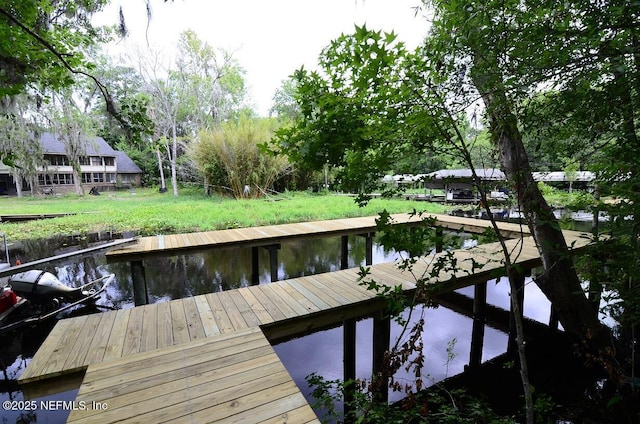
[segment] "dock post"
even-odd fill
[[[348,319],[343,321],[343,380],[345,384],[344,389],[343,407],[344,423],[352,423],[354,420],[354,412],[351,404],[355,397],[356,360],[356,319]]]
[[[486,282],[475,284],[474,289],[473,312],[473,319],[469,366],[471,368],[479,367],[482,362],[482,355],[486,318],[486,308],[487,286]]]
[[[349,252],[348,245],[348,237],[349,236],[345,235],[341,237],[341,269],[347,269],[348,267],[348,256]]]
[[[435,244],[435,253],[439,253],[443,251],[443,245],[444,229],[441,227],[436,227],[435,231],[436,235]]]
[[[365,237],[366,237],[366,265],[372,265],[373,259],[373,237],[375,233],[367,233]]]
[[[511,293],[510,296],[516,296],[516,301],[518,305],[520,318],[522,319],[524,315],[524,289],[525,273],[521,271],[514,271],[514,286],[516,293]],[[517,352],[517,346],[516,339],[517,335],[516,331],[515,316],[513,306],[511,306],[509,316],[509,336],[507,350],[508,353],[513,353]]]
[[[271,282],[278,281],[278,265],[279,265],[277,252],[280,248],[280,244],[274,244],[267,247],[269,251],[270,258],[270,262]]]
[[[133,285],[134,302],[135,306],[145,305],[149,303],[148,296],[145,273],[144,266],[141,260],[131,262],[132,281]]]
[[[377,379],[378,383],[377,387],[379,391],[374,394],[376,400],[380,402],[388,402],[388,376],[385,367],[384,358],[386,353],[389,349],[390,339],[391,317],[383,311],[379,311],[374,315],[373,320],[373,379]]]
[[[251,248],[251,285],[259,285],[259,249],[256,245]]]

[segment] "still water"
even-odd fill
[[[184,256],[168,257],[144,263],[151,303],[248,286],[250,279],[250,249],[234,249]],[[428,384],[461,372],[468,361],[472,323],[471,319],[443,307],[422,309],[416,312],[424,317],[426,323],[423,335],[426,359],[425,376]],[[274,348],[289,372],[309,401],[313,401],[305,377],[314,372],[329,380],[342,378],[342,328],[333,328],[278,344]],[[129,263],[106,264],[103,252],[89,256],[72,258],[50,264],[43,268],[57,275],[62,282],[74,286],[90,281],[100,276],[112,273],[116,275],[115,281],[97,304],[106,308],[129,308],[134,306]],[[340,266],[340,237],[299,242],[283,243],[278,253],[279,261],[278,277],[283,279],[338,270]],[[24,399],[17,380],[50,330],[50,326],[0,337],[0,399],[19,402]],[[20,259],[23,263],[89,246],[90,240],[61,239],[13,244],[10,248],[11,262]],[[372,365],[372,319],[363,319],[357,323],[357,378],[370,378]],[[58,423],[66,420],[69,411],[57,410],[14,411],[4,408],[0,411],[1,423]],[[528,284],[525,299],[525,315],[546,323],[549,315],[549,304],[533,284]],[[491,328],[486,328],[483,361],[504,353],[507,343],[507,334]],[[508,282],[494,281],[488,284],[488,302],[508,309]],[[365,264],[365,239],[360,237],[349,237],[349,266],[353,267]],[[374,247],[373,263],[389,262],[398,259],[397,253],[377,244]],[[268,250],[260,249],[260,284],[267,284],[270,279]],[[40,401],[74,400],[75,390],[36,400],[40,406]],[[392,344],[401,330],[395,324],[392,328]],[[399,395],[390,394],[390,400],[398,399]],[[469,296],[473,295],[472,290],[462,291]]]

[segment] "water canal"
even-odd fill
[[[233,249],[192,255],[163,258],[145,264],[150,302],[159,302],[212,292],[237,288],[249,285],[251,264],[250,249]],[[460,373],[468,362],[472,323],[472,319],[443,307],[422,309],[426,324],[424,339],[426,359],[426,372],[432,382]],[[314,372],[328,379],[342,379],[342,328],[333,328],[281,343],[273,347],[305,396],[311,400],[305,377]],[[78,285],[109,273],[116,274],[115,283],[97,304],[109,308],[129,308],[134,306],[129,263],[106,264],[103,253],[52,263],[43,268],[58,275],[60,280],[70,285]],[[340,266],[340,237],[283,244],[278,256],[280,260],[278,274],[281,279],[338,270]],[[20,402],[24,397],[16,381],[52,327],[43,327],[36,331],[28,330],[4,336],[0,339],[0,399]],[[88,239],[76,240],[58,239],[20,243],[10,246],[11,260],[21,259],[22,263],[62,253],[66,250],[84,248],[94,241]],[[357,324],[357,378],[370,378],[372,364],[372,319],[364,319]],[[3,423],[54,423],[65,422],[69,410],[43,410],[38,408],[34,411],[0,411]],[[549,315],[549,304],[535,286],[531,283],[526,289],[525,315],[546,323]],[[486,328],[483,361],[506,352],[507,335],[495,329]],[[508,282],[493,282],[488,285],[488,302],[508,309]],[[360,237],[349,237],[349,267],[365,264],[365,239]],[[373,264],[397,259],[396,253],[376,244],[373,253]],[[267,284],[270,279],[268,250],[261,249],[260,266],[260,284]],[[35,401],[69,401],[74,399],[77,391],[73,390]],[[392,338],[398,334],[399,328],[392,326]],[[472,290],[464,293],[472,296]]]

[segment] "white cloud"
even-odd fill
[[[420,0],[178,0],[169,2],[152,0],[152,16],[147,34],[150,45],[157,47],[173,48],[176,44],[180,33],[188,28],[193,30],[213,47],[235,52],[234,56],[245,70],[253,104],[261,115],[266,115],[271,104],[272,96],[283,80],[301,66],[312,69],[316,67],[317,58],[321,50],[340,34],[352,32],[355,24],[361,25],[365,22],[369,28],[396,32],[400,40],[405,41],[409,47],[416,47],[423,39],[428,27],[426,19],[419,13],[417,17],[413,8],[421,4]],[[98,23],[117,23],[118,6],[122,5],[130,34],[127,40],[119,44],[120,48],[126,48],[138,44],[144,45],[147,22],[144,0],[113,1],[106,11],[95,17]]]

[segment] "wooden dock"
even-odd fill
[[[181,422],[207,423],[236,422],[266,423],[273,422],[306,423],[319,422],[315,414],[291,378],[268,341],[256,326],[242,331],[200,339],[152,352],[131,355],[119,361],[105,362],[88,368],[75,403],[87,406],[84,410],[73,411],[67,422],[75,424],[136,421],[148,423]]]
[[[382,299],[358,283],[358,268],[303,277],[121,310],[67,319],[58,322],[19,379],[27,398],[38,397],[47,386],[80,387],[77,400],[93,407],[72,411],[68,422],[157,422],[189,419],[194,422],[317,422],[316,417],[271,348],[269,344],[318,329],[339,325],[346,320],[369,316],[383,309]],[[434,262],[442,255],[453,254],[459,262],[456,272],[444,271],[431,280],[445,282],[433,287],[435,294],[486,281],[503,273],[502,250],[496,242],[468,249],[440,253],[422,258],[415,266],[413,275],[389,263],[372,265],[367,279],[394,286],[400,285],[409,296],[416,288],[414,275],[428,275]],[[512,261],[527,269],[540,265],[539,254],[532,238],[525,237],[506,241],[513,254]],[[582,233],[564,231],[567,244],[578,250],[591,240]],[[132,246],[121,249],[129,252],[127,258],[144,256],[142,251],[131,252]],[[338,232],[346,231],[336,223],[333,228]],[[475,262],[486,264],[480,269],[473,266]]]
[[[139,238],[137,243],[124,248],[106,252],[107,263],[135,261],[161,256],[175,255],[205,251],[218,248],[253,247],[269,246],[283,242],[318,237],[353,235],[376,233],[376,216],[361,217],[254,227],[182,234],[152,236]],[[483,221],[473,218],[457,217],[446,215],[432,214],[436,221],[435,226],[454,231],[464,231],[478,234],[486,231],[489,221]],[[528,229],[518,224],[499,222],[497,227],[506,238],[514,238],[528,234]],[[423,225],[420,217],[409,214],[395,214],[390,216],[397,225]]]
[[[33,220],[46,219],[50,219],[60,217],[64,217],[74,215],[77,213],[51,213],[49,214],[0,214],[0,222],[23,222]]]

